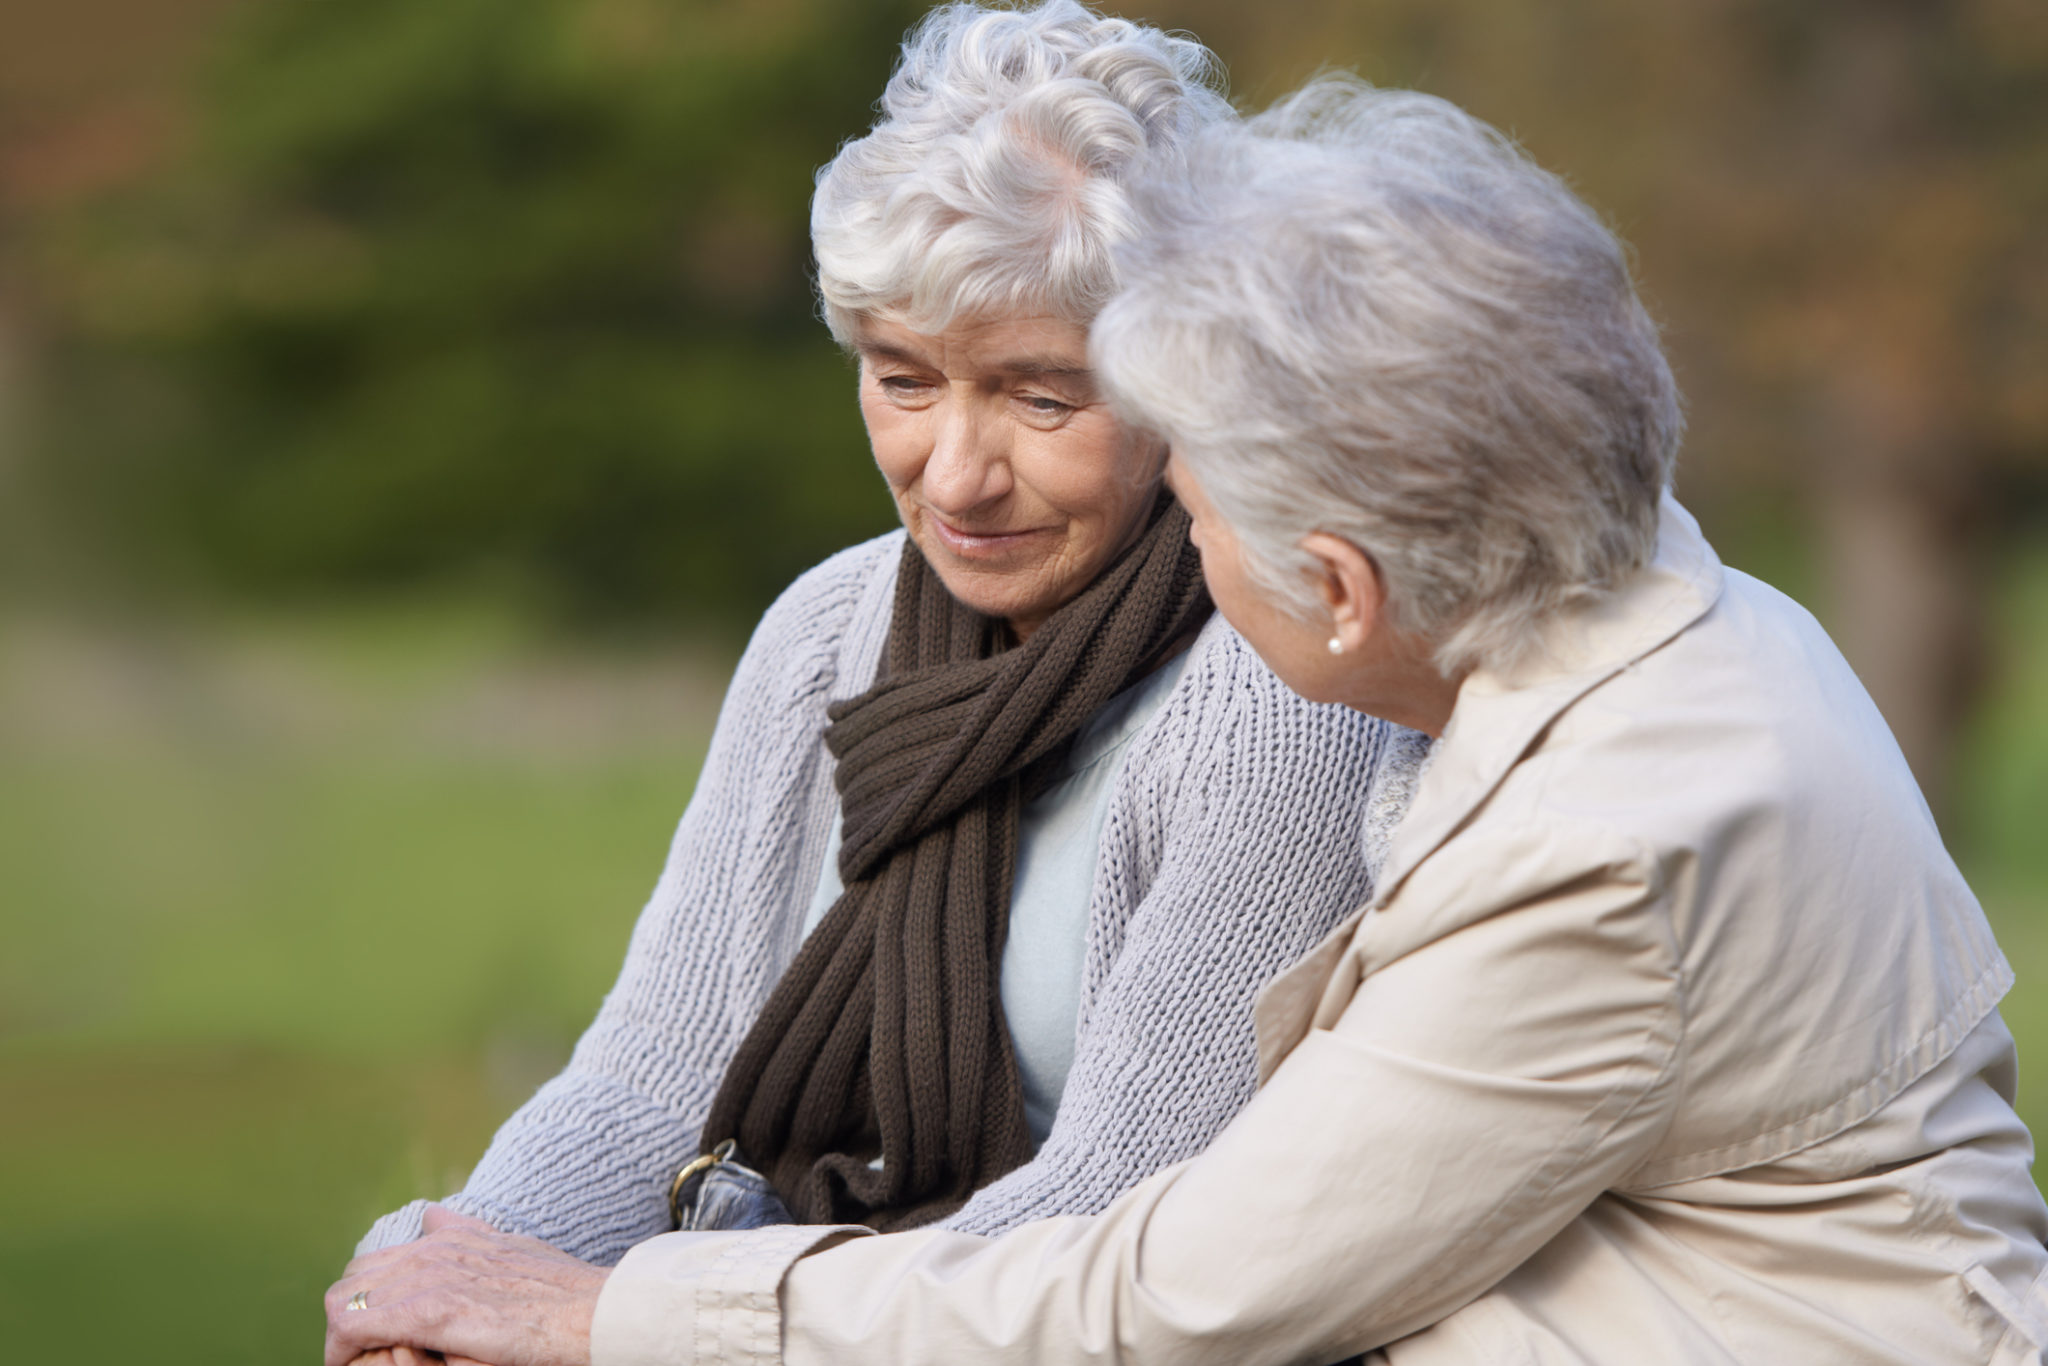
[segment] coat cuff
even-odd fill
[[[780,1286],[790,1266],[802,1256],[873,1231],[860,1225],[783,1225],[742,1232],[679,1232],[653,1237],[631,1248],[605,1282],[594,1313],[590,1339],[591,1366],[712,1366],[779,1366],[781,1359]]]

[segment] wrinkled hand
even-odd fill
[[[327,1294],[326,1366],[346,1366],[367,1355],[365,1366],[416,1366],[434,1360],[426,1352],[439,1352],[452,1366],[588,1366],[589,1331],[598,1295],[609,1273],[537,1240],[508,1234],[439,1206],[428,1206],[423,1238],[355,1259]],[[346,1303],[358,1292],[366,1292],[368,1308],[348,1311]]]
[[[417,1352],[409,1348],[397,1347],[371,1351],[355,1357],[349,1366],[488,1366],[469,1358],[451,1355],[439,1355]]]

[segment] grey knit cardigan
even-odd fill
[[[1254,1092],[1253,996],[1365,899],[1428,748],[1426,737],[1291,694],[1219,616],[1200,633],[1177,685],[1127,750],[1103,828],[1093,883],[1075,1057],[1050,1134],[1032,1161],[981,1190],[945,1225],[988,1234],[1049,1215],[1097,1212],[1149,1173],[1199,1152]],[[902,532],[846,549],[802,576],[769,610],[736,668],[700,778],[616,983],[566,1066],[504,1124],[451,1208],[608,1266],[634,1244],[669,1228],[666,1193],[675,1170],[697,1152],[700,1127],[727,1063],[797,946],[838,804],[823,734],[828,703],[864,692],[875,674],[889,624]],[[423,1201],[379,1219],[359,1245],[365,1252],[419,1236]]]

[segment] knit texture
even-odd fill
[[[1219,616],[1197,638],[1177,686],[1125,753],[1098,848],[1074,1060],[1051,1131],[1032,1160],[982,1189],[942,1226],[991,1234],[1039,1217],[1097,1212],[1150,1173],[1199,1152],[1252,1095],[1256,1076],[1250,1007],[1259,988],[1309,950],[1372,890],[1367,850],[1381,851],[1429,743],[1422,736],[1290,693]],[[699,1130],[728,1061],[796,950],[837,807],[832,760],[821,740],[828,704],[858,695],[873,679],[890,622],[901,532],[843,551],[803,576],[767,613],[736,670],[695,792],[613,988],[565,1068],[507,1121],[450,1207],[604,1265],[669,1226],[666,1193],[675,1170],[697,1152]],[[359,1245],[363,1252],[418,1237],[423,1201],[381,1218]]]
[[[804,941],[738,1050],[714,1099],[701,1144],[708,1149],[729,1138],[769,1179],[800,1223],[865,1223],[879,1230],[926,1225],[959,1209],[974,1191],[1026,1162],[1034,1149],[998,982],[1018,855],[1020,805],[1056,778],[1075,733],[1108,702],[1194,634],[1212,612],[1185,511],[1164,498],[1137,543],[1019,645],[1002,649],[1003,624],[960,603],[910,540],[903,547],[884,667],[873,686],[853,701],[833,705],[823,742],[834,757],[846,839],[838,861],[845,892]]]

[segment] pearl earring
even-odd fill
[[[1340,637],[1333,635],[1327,643],[1327,648],[1332,655],[1341,655],[1345,648]]]

